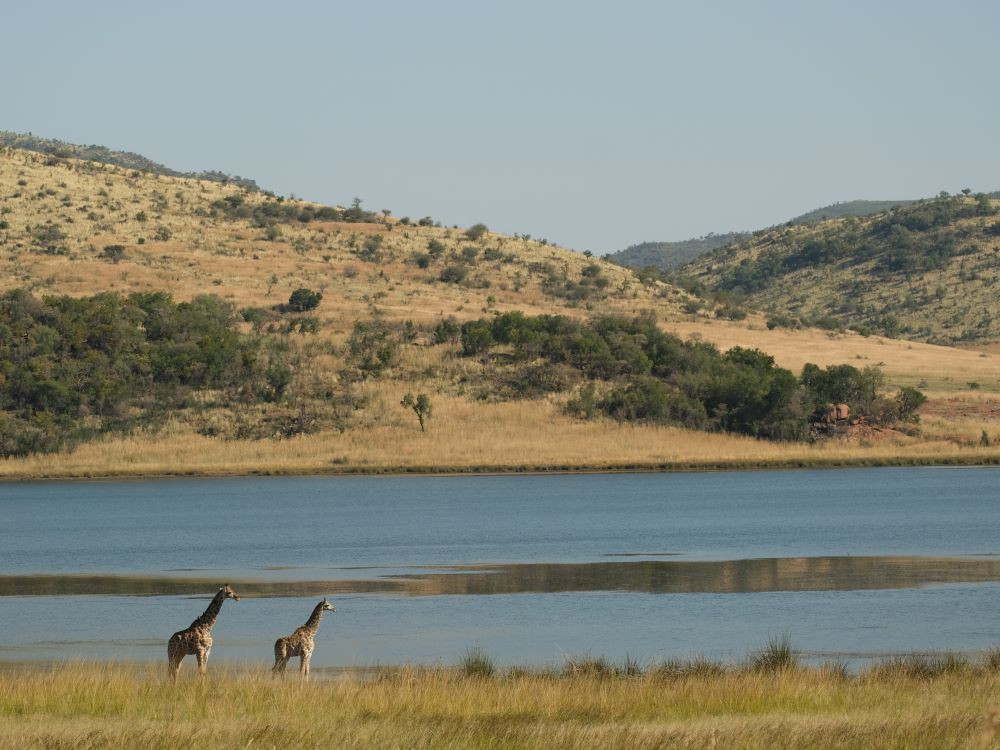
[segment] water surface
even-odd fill
[[[215,630],[213,660],[268,661],[272,640],[304,622],[317,598],[331,594],[338,608],[321,626],[314,663],[319,666],[406,662],[454,662],[466,647],[479,644],[504,663],[549,663],[580,653],[650,660],[696,654],[736,660],[771,636],[785,634],[810,657],[859,660],[908,651],[973,651],[998,645],[1000,469],[904,469],[676,474],[361,478],[289,478],[0,484],[0,660],[88,658],[162,659],[169,634],[192,622],[221,583],[229,579],[244,598],[225,605]]]

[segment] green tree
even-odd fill
[[[415,397],[408,391],[400,402],[401,406],[412,409],[418,418],[421,432],[425,432],[425,420],[429,419],[432,413],[432,407],[429,396],[423,393],[419,394]]]
[[[288,302],[284,307],[286,310],[296,312],[303,312],[314,309],[318,306],[321,301],[323,296],[321,292],[314,291],[307,288],[300,288],[293,291],[290,296]]]
[[[465,235],[467,239],[474,241],[478,240],[488,232],[488,227],[482,223],[478,223],[466,229]]]

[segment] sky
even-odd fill
[[[0,22],[0,61],[6,74],[0,92],[0,129],[137,152],[179,170],[215,169],[252,178],[275,193],[343,206],[359,196],[367,208],[465,226],[482,221],[498,232],[523,233],[599,254],[647,240],[669,240],[768,226],[835,201],[932,196],[942,190],[1000,190],[1000,43],[1000,4],[991,0],[943,2],[884,0],[717,2],[520,2],[253,2],[39,2],[5,4]]]

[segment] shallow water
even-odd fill
[[[226,603],[216,626],[212,661],[268,661],[272,640],[302,624],[319,596],[331,594],[339,611],[326,617],[317,638],[315,666],[456,661],[466,647],[479,644],[502,663],[551,663],[582,654],[647,661],[695,655],[736,660],[771,637],[785,635],[811,659],[844,658],[851,662],[910,651],[974,651],[1000,645],[999,470],[922,468],[751,473],[369,478],[295,478],[0,484],[0,660],[93,658],[162,659],[169,634],[190,624],[222,581],[231,580],[244,599]]]

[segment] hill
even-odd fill
[[[750,232],[730,232],[719,234],[711,233],[699,238],[670,242],[643,242],[619,251],[605,255],[606,259],[624,266],[637,269],[655,268],[661,271],[671,271],[695,260],[708,252],[727,245],[742,242],[750,236]],[[898,206],[909,205],[914,200],[884,201],[852,200],[833,204],[807,212],[790,220],[788,224],[810,224],[826,220],[850,216],[863,217]]]
[[[703,237],[674,242],[643,242],[614,253],[606,254],[605,259],[623,266],[639,269],[643,269],[651,266],[663,271],[667,271],[677,268],[714,249],[744,239],[749,233],[735,232],[720,234],[711,233]]]
[[[0,342],[0,449],[28,457],[0,460],[0,476],[421,470],[472,470],[817,464],[862,461],[979,460],[993,449],[974,447],[993,417],[976,411],[997,387],[998,358],[937,347],[810,330],[766,329],[760,316],[721,321],[718,307],[662,281],[639,278],[628,269],[542,242],[492,232],[484,225],[462,228],[380,212],[284,199],[234,183],[182,177],[6,147],[0,149],[0,311],[6,316]],[[805,357],[822,367],[849,362],[882,368],[886,399],[906,384],[928,389],[942,416],[926,420],[923,435],[897,435],[876,450],[844,442],[787,445],[746,435],[779,435],[805,418],[796,379]],[[786,421],[765,421],[731,401],[753,395],[733,378],[779,388]],[[777,360],[738,353],[722,356],[711,343],[773,352]],[[946,408],[941,402],[972,379],[983,387]],[[59,449],[55,460],[34,451]]]
[[[848,217],[865,217],[880,212],[889,210],[897,206],[904,206],[916,202],[912,200],[900,200],[892,201],[880,200],[876,201],[868,200],[854,200],[843,202],[839,202],[804,213],[790,220],[794,224],[808,224],[826,220]]]
[[[4,146],[33,151],[49,155],[54,163],[58,159],[72,158],[119,166],[128,169],[165,176],[180,177],[235,184],[250,190],[257,190],[258,186],[252,179],[229,175],[219,171],[179,172],[133,152],[116,151],[103,146],[73,144],[54,139],[48,139],[29,134],[24,134],[8,131],[0,131],[0,146]]]
[[[1000,313],[994,288],[1000,275],[1000,225],[997,202],[981,193],[975,196],[946,196],[897,207],[862,219],[851,217],[804,225],[785,226],[757,232],[749,240],[716,250],[682,269],[692,289],[744,297],[748,303],[772,313],[772,319],[782,325],[798,321],[938,343],[990,342],[1000,339]]]

